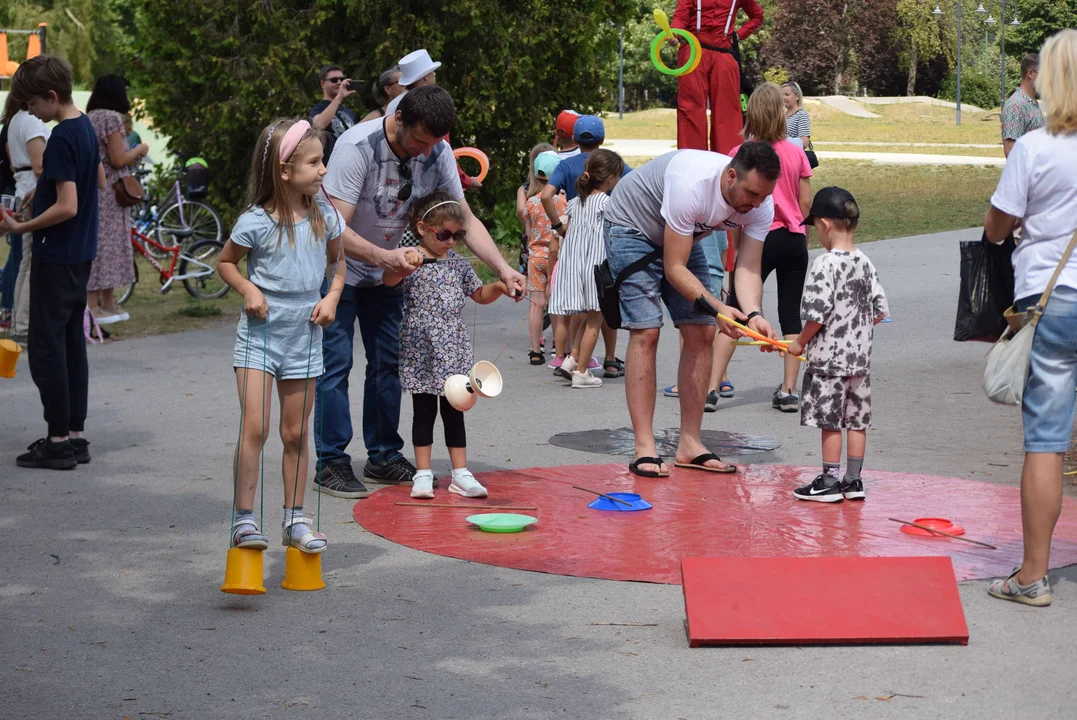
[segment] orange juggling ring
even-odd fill
[[[467,157],[478,161],[480,167],[480,171],[477,179],[480,183],[484,181],[489,171],[490,165],[488,156],[482,151],[473,147],[465,147],[454,150],[453,154],[455,158]]]

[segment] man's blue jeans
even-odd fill
[[[401,402],[401,390],[398,373],[399,335],[403,311],[403,288],[380,285],[373,287],[345,287],[338,304],[335,321],[323,332],[323,351],[324,373],[318,378],[315,409],[315,442],[320,463],[351,459],[346,450],[353,437],[349,398],[349,377],[353,364],[355,324],[357,319],[366,357],[366,371],[363,399],[363,434],[369,461],[376,465],[385,465],[402,456],[403,440],[398,432]],[[323,282],[322,295],[327,292],[328,284]]]

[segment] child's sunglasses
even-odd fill
[[[452,239],[458,242],[463,242],[467,236],[467,231],[463,228],[454,232],[445,229],[436,231],[434,234],[436,238],[439,242],[447,242]]]

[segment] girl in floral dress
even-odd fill
[[[507,291],[503,282],[484,286],[469,262],[450,250],[466,238],[465,215],[462,205],[446,193],[438,192],[413,201],[409,213],[410,228],[422,240],[415,252],[432,261],[409,275],[385,272],[384,283],[389,286],[402,283],[404,295],[404,317],[400,333],[399,373],[402,390],[413,396],[413,444],[415,448],[417,471],[413,479],[411,498],[434,498],[434,478],[431,468],[434,423],[440,408],[448,450],[453,470],[449,492],[468,497],[487,497],[487,491],[466,467],[466,436],[463,413],[450,405],[444,394],[445,380],[451,375],[469,373],[474,362],[472,346],[463,315],[466,297],[480,304],[490,304]]]

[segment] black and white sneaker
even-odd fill
[[[402,456],[383,466],[368,462],[364,468],[364,480],[387,485],[410,485],[417,470],[408,460]],[[437,483],[435,479],[435,488]]]
[[[820,502],[841,502],[843,498],[841,483],[835,478],[820,473],[810,484],[794,490],[794,497],[801,500]],[[832,484],[828,485],[829,480]]]
[[[850,500],[863,500],[867,497],[862,479],[856,479],[848,482],[844,477],[840,484],[842,494],[845,499]]]
[[[780,388],[774,392],[772,400],[772,407],[783,412],[795,412],[799,411],[799,397],[794,393],[786,393]]]
[[[369,496],[369,490],[355,475],[351,465],[350,457],[338,460],[325,462],[317,472],[315,478],[315,489],[319,492],[332,496],[347,499],[361,499]]]
[[[705,402],[704,409],[705,412],[717,412],[719,399],[719,395],[717,391],[708,391]]]

